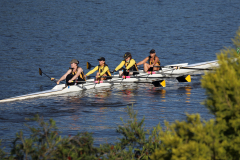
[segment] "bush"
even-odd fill
[[[32,120],[38,121],[39,128],[36,128],[28,126],[28,127],[31,132],[30,138],[24,138],[22,131],[16,134],[16,138],[13,144],[11,152],[11,156],[8,158],[21,159],[69,159],[67,160],[76,159],[82,159],[87,160],[98,159],[95,154],[99,153],[97,148],[93,147],[93,139],[90,133],[84,133],[71,137],[65,137],[63,138],[60,136],[55,123],[51,118],[48,123],[44,122],[43,118],[41,118],[37,115]]]
[[[2,149],[0,148],[0,159],[3,159],[4,158],[6,153],[5,153],[3,149],[5,148]],[[0,145],[1,147],[1,141],[3,140],[0,140]]]
[[[179,122],[177,121],[170,126],[166,123],[170,130],[168,133],[161,131],[160,136],[161,141],[160,146],[151,157],[151,159],[214,159],[239,159],[240,155],[240,82],[240,59],[237,50],[240,45],[240,27],[233,42],[236,48],[224,48],[217,57],[220,66],[213,72],[207,73],[203,76],[202,83],[202,87],[206,89],[207,98],[204,104],[216,118],[215,120],[212,119],[207,122],[201,122],[200,116],[198,114],[194,115],[187,115],[187,122]]]

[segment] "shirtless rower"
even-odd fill
[[[58,85],[61,81],[66,79],[66,84],[68,85],[72,85],[82,83],[79,81],[85,81],[84,72],[83,74],[83,69],[80,67],[78,67],[79,61],[75,59],[72,59],[70,63],[71,65],[71,67],[57,82]]]
[[[136,74],[137,74],[139,73],[135,73],[130,71],[138,71],[138,68],[134,59],[133,60],[130,52],[126,52],[123,57],[125,59],[115,68],[114,72],[118,71],[119,70],[124,66],[126,67],[124,68],[130,72],[126,72],[120,71],[119,72],[119,76],[128,76]]]
[[[85,76],[86,77],[92,74],[96,71],[98,70],[97,74],[96,75],[96,80],[100,80],[103,81],[101,80],[111,79],[111,73],[110,73],[108,65],[105,63],[105,59],[104,57],[100,57],[102,58],[98,59],[99,63],[99,65],[97,66],[92,70],[88,72]]]
[[[154,49],[153,49],[151,50],[150,51],[150,56],[146,57],[143,61],[137,63],[137,65],[141,65],[144,64],[144,70],[145,72],[150,71],[156,71],[160,70],[160,67],[153,67],[156,66],[160,66],[160,61],[158,57],[157,58],[156,53]]]

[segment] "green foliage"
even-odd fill
[[[179,122],[177,121],[170,126],[167,122],[166,125],[170,130],[168,133],[163,131],[160,132],[160,137],[161,141],[160,146],[151,157],[151,159],[214,159],[239,159],[240,155],[240,89],[240,60],[237,53],[237,49],[240,45],[240,27],[233,41],[236,48],[226,48],[217,56],[218,62],[220,66],[213,72],[206,73],[203,77],[202,82],[202,87],[206,89],[207,98],[204,104],[216,118],[215,120],[212,119],[207,122],[201,122],[200,115],[187,115],[187,122]]]
[[[3,159],[4,158],[6,154],[3,149],[0,148],[0,159]],[[3,140],[0,140],[0,147],[1,145],[1,141]]]
[[[201,122],[200,117],[197,113],[196,115],[187,115],[187,122],[183,121],[181,122],[177,121],[170,126],[166,121],[165,124],[169,129],[168,131],[160,131],[160,138],[161,142],[159,148],[151,157],[151,159],[157,159],[161,160],[170,159],[194,159],[199,160],[204,159],[202,160],[213,159],[226,159],[225,152],[220,142],[220,136],[218,133],[217,127],[216,129],[214,119],[207,122]]]
[[[209,73],[204,76],[202,82],[202,87],[206,88],[206,92],[208,96],[205,102],[205,104],[209,109],[216,117],[216,127],[220,129],[218,133],[222,135],[222,141],[227,143],[224,143],[224,148],[226,149],[228,156],[234,159],[240,156],[240,112],[240,71],[239,69],[240,65],[240,61],[239,56],[235,48],[224,48],[218,56],[220,67],[216,69],[215,73]],[[240,47],[240,27],[233,41],[236,47]]]
[[[90,133],[84,133],[71,137],[66,137],[62,138],[57,130],[55,122],[51,118],[48,123],[44,122],[43,118],[41,118],[37,115],[32,120],[38,121],[39,128],[35,128],[33,127],[27,126],[31,132],[30,138],[25,138],[22,131],[16,134],[16,138],[13,144],[11,152],[11,156],[8,158],[21,159],[81,159],[88,160],[96,159],[98,158],[94,155],[98,152],[97,148],[93,147],[93,139]]]

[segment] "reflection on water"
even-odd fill
[[[139,85],[137,84],[127,84],[122,85],[118,85],[114,86],[114,88],[116,92],[114,92],[114,95],[117,96],[116,98],[123,103],[132,104],[136,102],[136,96],[138,96],[139,92],[138,94]]]
[[[102,90],[97,90],[97,92],[93,94],[94,98],[94,99],[96,102],[97,103],[104,103],[107,98],[111,96],[112,92],[111,89],[104,89]]]
[[[185,91],[185,93],[187,97],[186,96],[186,101],[184,102],[190,103],[190,98],[192,87],[190,86],[185,86],[186,93]]]
[[[166,98],[165,100],[166,96],[165,98],[166,94],[166,90],[162,89],[160,91],[162,100],[160,101],[165,102],[166,102]]]

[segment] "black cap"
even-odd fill
[[[150,50],[149,54],[150,53],[156,53],[154,49]]]
[[[105,59],[106,58],[102,57],[97,60],[99,61],[105,61]]]
[[[125,59],[131,56],[131,53],[130,52],[126,52],[123,57]]]

